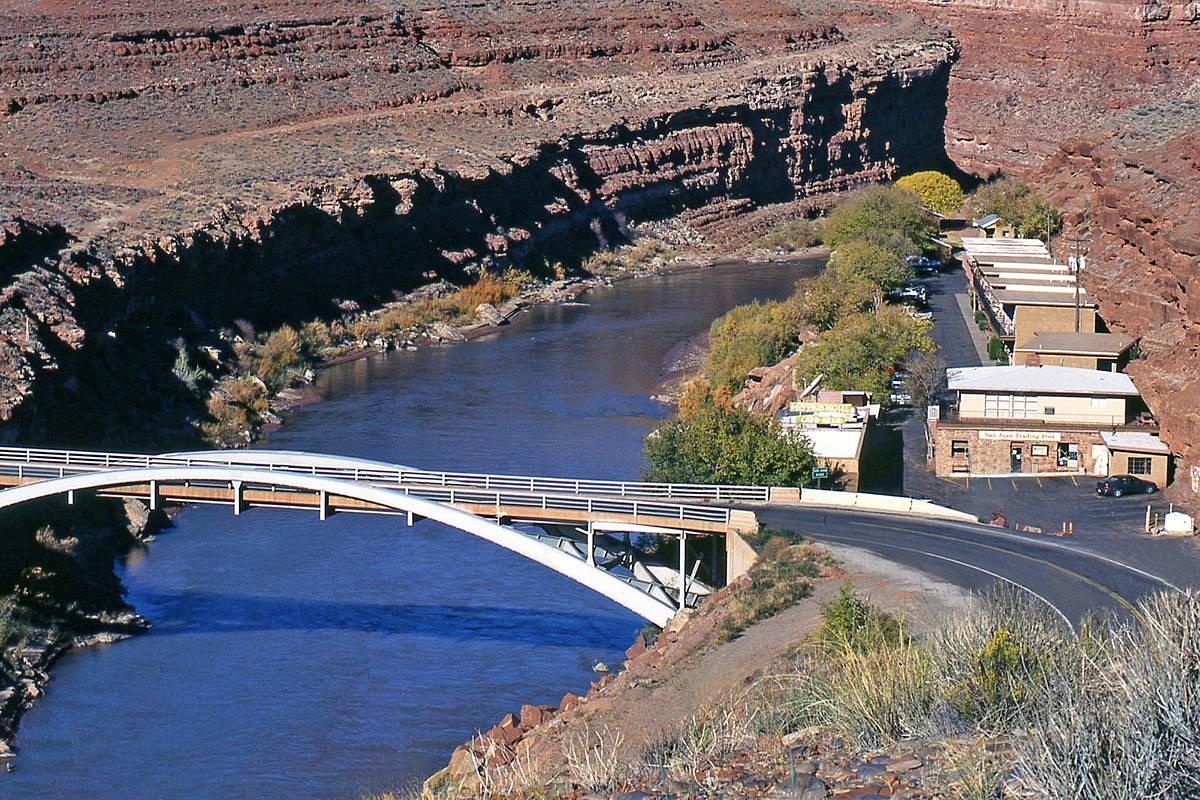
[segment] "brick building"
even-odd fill
[[[948,388],[954,399],[948,408],[931,410],[928,426],[929,459],[936,475],[1005,476],[1027,474],[1083,474],[1104,475],[1121,468],[1165,486],[1169,473],[1170,451],[1157,439],[1157,430],[1148,419],[1132,381],[1124,373],[1062,366],[961,367],[947,371]]]

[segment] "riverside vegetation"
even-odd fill
[[[272,398],[309,377],[313,366],[355,352],[413,345],[422,336],[449,338],[461,337],[456,329],[473,323],[495,324],[505,318],[497,307],[540,292],[553,282],[565,282],[570,271],[561,263],[541,263],[530,269],[509,268],[499,273],[483,272],[470,284],[459,286],[443,282],[426,286],[383,308],[365,312],[352,303],[340,304],[341,316],[335,319],[314,319],[297,327],[286,325],[262,334],[246,321],[223,333],[231,357],[218,364],[219,378],[210,370],[194,365],[181,341],[173,373],[194,395],[207,392],[206,417],[196,424],[205,441],[222,448],[248,445],[261,425],[272,420]],[[632,244],[595,254],[581,263],[576,276],[590,276],[657,268],[678,255],[671,247],[654,237],[644,237]]]
[[[923,250],[936,229],[913,193],[894,185],[859,191],[836,206],[820,226],[822,241],[833,249],[826,270],[815,280],[798,283],[793,294],[785,300],[739,306],[712,323],[702,374],[686,388],[677,414],[664,422],[647,440],[645,476],[650,480],[704,482],[742,482],[753,475],[777,485],[804,485],[815,462],[806,442],[778,436],[778,424],[735,408],[730,398],[752,369],[777,362],[799,348],[795,372],[798,384],[822,375],[823,388],[868,391],[886,398],[893,368],[916,354],[931,354],[936,348],[930,336],[931,322],[912,317],[904,308],[884,303],[886,294],[913,277],[906,256]],[[817,221],[804,220],[779,226],[766,236],[775,246],[797,239],[809,245]]]
[[[492,773],[479,789],[455,797],[597,797],[638,791],[657,798],[859,796],[901,793],[910,798],[1079,798],[1083,800],[1186,800],[1200,794],[1200,658],[1192,645],[1200,633],[1200,596],[1193,592],[1166,592],[1144,599],[1133,617],[1089,622],[1076,632],[1046,606],[1018,593],[991,594],[923,635],[912,635],[905,622],[876,607],[847,584],[821,608],[818,628],[745,690],[703,707],[644,745],[630,746],[617,734],[599,726],[565,744],[561,762],[542,772],[519,758]],[[731,606],[738,594],[756,594],[753,577],[722,602]]]

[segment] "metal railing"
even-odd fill
[[[207,465],[240,466],[277,472],[287,472],[383,484],[474,488],[544,494],[606,495],[622,497],[655,498],[696,502],[765,503],[770,500],[770,487],[760,486],[713,485],[610,481],[472,473],[442,472],[383,467],[375,464],[359,467],[295,463],[306,454],[295,452],[289,460],[239,459],[235,453],[194,455],[157,455],[29,448],[0,447],[0,464],[15,463],[61,465],[87,469],[146,468]]]
[[[729,508],[663,502],[659,500],[598,494],[594,496],[577,493],[532,492],[421,482],[404,483],[402,475],[444,475],[448,474],[365,468],[287,465],[244,464],[219,462],[203,459],[76,451],[0,448],[0,475],[15,476],[20,479],[50,479],[111,470],[227,466],[263,471],[263,486],[274,486],[269,479],[269,473],[292,473],[359,482],[436,502],[541,510],[576,511],[591,515],[599,513],[658,519],[729,524],[732,513]],[[212,482],[194,481],[190,485],[203,486]],[[568,484],[605,483],[564,481]],[[211,484],[223,488],[226,484]],[[537,481],[560,479],[531,479]]]

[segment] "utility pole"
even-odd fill
[[[1074,277],[1075,319],[1075,332],[1081,332],[1081,274],[1086,266],[1086,256],[1088,252],[1087,237],[1077,235],[1066,238],[1069,244],[1070,252],[1068,263]]]

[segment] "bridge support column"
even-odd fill
[[[407,523],[409,527],[413,526],[417,522],[421,521],[426,518],[409,511],[407,514]]]
[[[589,566],[595,567],[594,534],[594,528],[592,522],[589,521],[587,529],[587,562]]]
[[[149,483],[149,497],[148,502],[150,510],[158,510],[160,505],[159,500],[159,490],[158,481],[152,479]]]
[[[67,491],[67,501],[68,505],[74,505],[75,499],[75,495],[74,490]]]
[[[330,509],[328,492],[323,490],[319,492],[319,521],[326,521],[331,513]]]
[[[243,502],[242,481],[236,480],[232,480],[231,486],[233,501],[233,512],[235,516],[241,515],[243,508]]]
[[[687,531],[680,531],[679,579],[679,607],[682,611],[686,605],[686,581],[687,577],[686,566],[686,553]]]

